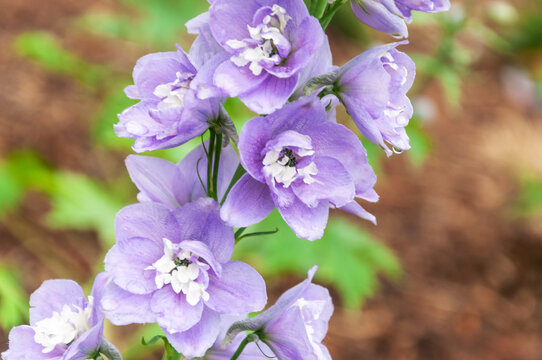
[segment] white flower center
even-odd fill
[[[300,167],[299,160],[306,156],[310,156],[314,154],[314,150],[300,148],[295,152],[288,148],[284,148],[281,150],[276,150],[274,149],[267,152],[262,162],[264,166],[263,170],[265,175],[272,178],[276,183],[282,183],[285,188],[288,188],[296,179],[301,178],[306,184],[310,184],[316,181],[312,176],[317,174],[318,170],[315,163],[311,162],[304,167]]]
[[[184,106],[184,96],[188,91],[190,87],[191,80],[193,79],[194,75],[190,73],[185,73],[177,72],[175,81],[165,84],[158,85],[154,90],[153,94],[159,98],[162,99],[158,106],[158,109],[173,108],[180,108]]]
[[[65,304],[60,314],[55,311],[51,317],[40,320],[32,327],[35,333],[33,338],[36,342],[44,347],[42,353],[50,353],[58,344],[69,344],[82,334],[90,329],[89,320],[92,310],[92,298],[89,296],[89,303],[85,309],[81,309],[75,306],[75,310]]]
[[[205,272],[210,268],[208,265],[198,261],[196,256],[189,251],[181,249],[178,244],[174,244],[164,237],[164,255],[145,270],[156,270],[155,282],[157,289],[161,289],[165,285],[170,284],[174,292],[178,294],[182,293],[186,295],[187,302],[194,307],[202,298],[205,302],[209,299],[209,295],[206,291],[207,286],[197,281],[200,276],[200,272]]]
[[[284,35],[286,26],[291,17],[287,14],[285,9],[276,4],[272,6],[271,14],[265,16],[261,24],[255,27],[247,26],[251,38],[243,41],[237,40],[229,40],[225,43],[231,48],[239,53],[230,58],[233,63],[240,67],[248,65],[253,74],[257,76],[261,74],[263,67],[266,63],[272,65],[278,65],[282,60],[278,54],[278,50],[275,45],[285,39]]]

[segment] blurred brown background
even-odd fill
[[[378,227],[362,226],[391,249],[402,265],[403,275],[393,282],[382,277],[379,289],[358,311],[343,309],[341,297],[335,297],[336,309],[326,341],[335,360],[370,359],[542,359],[542,107],[541,103],[542,53],[539,42],[542,37],[542,8],[537,1],[453,1],[457,6],[444,21],[464,17],[464,25],[447,39],[455,42],[448,50],[455,52],[441,58],[447,67],[458,70],[448,77],[436,74],[429,65],[418,63],[418,78],[412,94],[418,111],[416,131],[423,133],[420,143],[426,150],[413,159],[404,154],[378,160],[380,202],[369,207],[379,220]],[[139,1],[87,0],[0,0],[0,156],[7,165],[16,159],[26,187],[13,206],[4,212],[0,227],[0,264],[17,278],[27,296],[46,278],[68,277],[84,283],[91,281],[103,258],[106,244],[98,238],[111,227],[114,214],[106,210],[136,199],[123,165],[127,143],[111,141],[114,116],[97,128],[105,104],[114,107],[122,103],[122,86],[110,85],[130,81],[129,74],[137,58],[151,51],[169,51],[174,43],[160,44],[160,33],[150,34],[142,21],[144,9],[131,6]],[[106,214],[112,219],[110,224],[82,220],[71,229],[49,213],[59,202],[71,200],[56,193],[86,191],[70,180],[60,183],[34,164],[36,155],[46,168],[89,176],[122,196],[120,201],[102,210],[102,198],[89,192],[86,211]],[[335,21],[328,31],[336,65],[342,64],[367,46],[367,39],[392,40],[353,23],[346,10],[340,16],[349,21]],[[410,45],[400,49],[410,54],[426,54],[430,59],[444,42],[446,28],[424,16],[410,26]],[[268,282],[271,300],[301,279],[291,274]],[[43,51],[34,49],[35,43],[20,35],[38,31],[55,40]],[[177,25],[159,29],[186,46],[192,38],[182,34],[183,15]],[[121,346],[128,349],[135,328],[109,329]],[[125,23],[92,22],[88,14],[122,14]],[[197,13],[206,7],[204,2],[178,0],[182,5],[162,1]],[[533,33],[517,35],[524,18],[538,15],[530,29]],[[0,330],[0,351],[7,349],[7,331]],[[57,47],[70,50],[66,55],[47,58]],[[522,48],[511,46],[521,41],[522,36],[536,39]],[[144,35],[122,33],[140,25]],[[21,189],[3,184],[4,195]],[[160,359],[160,352],[143,355],[149,359]],[[454,86],[458,86],[459,96],[454,105]],[[158,19],[165,15],[157,12],[150,15]]]

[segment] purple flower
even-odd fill
[[[351,7],[358,19],[365,23],[365,24],[378,30],[399,38],[408,37],[408,30],[405,21],[409,23],[412,21],[412,10],[427,12],[439,12],[449,10],[450,4],[449,0],[351,0]]]
[[[187,357],[202,356],[214,343],[219,333],[220,314],[241,314],[261,310],[267,300],[264,281],[256,271],[245,263],[229,260],[233,252],[234,244],[234,231],[220,220],[218,204],[209,198],[201,198],[172,211],[158,203],[149,202],[130,205],[119,212],[116,219],[116,243],[105,257],[105,271],[111,279],[106,286],[101,304],[108,319],[116,325],[156,322],[163,328],[170,343]]]
[[[240,316],[222,315],[220,321],[220,333],[212,347],[206,352],[204,356],[198,359],[205,360],[230,360],[238,348],[244,337],[244,334],[240,334],[229,344],[225,346],[222,346],[222,342],[224,341],[227,331],[231,326],[235,322],[247,319],[247,316]],[[249,343],[238,358],[240,360],[266,360],[270,359],[266,356],[273,353],[268,349],[266,345],[259,344],[258,346],[254,343]]]
[[[317,97],[306,97],[286,105],[281,109],[265,117],[257,117],[246,123],[241,132],[239,146],[240,160],[247,173],[234,185],[221,210],[221,216],[229,224],[236,227],[244,227],[257,223],[266,217],[276,206],[284,219],[299,237],[314,240],[322,237],[327,221],[330,207],[342,208],[374,222],[374,216],[368,213],[354,201],[354,197],[361,197],[375,202],[378,197],[373,189],[376,177],[367,160],[366,152],[358,138],[349,130],[343,126],[327,120],[328,115]]]
[[[407,55],[395,49],[400,43],[394,43],[373,48],[354,58],[338,70],[335,86],[335,92],[340,98],[356,125],[369,140],[385,149],[389,156],[392,152],[385,143],[390,144],[401,151],[410,149],[409,140],[405,128],[411,118],[413,111],[411,103],[406,94],[412,85],[415,75],[415,64]]]
[[[333,312],[333,305],[328,290],[311,282],[317,267],[315,266],[308,273],[308,279],[285,292],[269,309],[253,318],[233,324],[227,335],[227,341],[245,330],[254,331],[263,342],[269,346],[278,360],[331,360],[331,356],[322,342],[327,332],[329,320]]]
[[[199,99],[191,83],[198,81],[198,70],[180,47],[176,52],[168,52],[148,54],[139,59],[133,71],[134,85],[129,86],[124,90],[129,98],[141,100],[139,103],[128,108],[119,115],[119,123],[114,126],[115,131],[118,136],[136,139],[132,149],[137,152],[170,148],[180,145],[191,139],[200,135],[212,125],[230,124],[231,121],[220,105],[219,99],[215,98],[203,100]]]
[[[204,183],[207,176],[207,157],[202,145],[192,151],[176,165],[163,159],[153,157],[137,155],[129,155],[126,160],[126,164],[130,177],[140,191],[137,197],[140,202],[156,202],[164,205],[172,210],[190,202],[206,196],[204,188],[200,181],[200,177]],[[218,178],[218,199],[222,199],[233,177],[239,162],[236,153],[230,145],[222,149]]]
[[[45,281],[30,297],[30,326],[26,325],[18,326],[12,329],[9,335],[9,349],[1,355],[4,360],[32,359],[51,359],[74,360],[85,359],[93,356],[98,351],[109,354],[109,356],[120,356],[117,350],[103,338],[103,315],[96,304],[100,302],[102,289],[105,282],[105,277],[101,274],[96,277],[95,283],[88,301],[85,298],[82,288],[74,281],[61,279]]]
[[[260,114],[267,114],[281,107],[293,93],[298,84],[300,73],[320,48],[324,40],[324,34],[317,19],[309,15],[303,0],[215,0],[210,7],[210,28],[216,40],[225,50],[228,56],[218,67],[214,75],[214,84],[221,88],[231,97],[238,97],[253,111]]]

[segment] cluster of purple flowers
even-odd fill
[[[339,208],[375,223],[376,219],[355,200],[377,201],[376,176],[368,162],[366,152],[357,134],[335,120],[335,107],[342,103],[362,134],[390,155],[410,148],[405,128],[412,114],[412,106],[406,94],[414,81],[415,67],[410,57],[396,49],[402,42],[375,47],[339,67],[333,66],[328,39],[324,32],[322,18],[347,1],[311,0],[311,7],[323,10],[315,18],[303,0],[211,0],[209,11],[187,22],[187,29],[198,36],[187,54],[179,46],[176,51],[150,54],[139,59],[133,71],[134,84],[126,88],[127,96],[140,101],[120,114],[115,130],[118,136],[135,139],[133,150],[140,152],[176,147],[208,132],[210,137],[177,164],[149,156],[131,155],[126,159],[127,172],[139,190],[138,203],[123,208],[116,216],[116,243],[105,256],[105,271],[97,276],[91,296],[86,300],[81,288],[70,280],[48,280],[31,296],[30,325],[15,327],[10,334],[10,348],[2,354],[4,360],[33,359],[95,359],[103,355],[110,359],[121,359],[119,352],[103,338],[104,317],[116,325],[158,323],[170,344],[187,359],[262,359],[273,356],[280,360],[332,359],[323,343],[333,306],[327,289],[311,283],[316,267],[310,270],[308,279],[284,293],[270,309],[250,319],[247,314],[263,310],[267,302],[266,285],[259,273],[246,263],[231,260],[238,234],[267,217],[276,208],[297,236],[311,240],[322,238],[331,208]],[[401,38],[407,35],[405,21],[410,22],[412,10],[431,12],[447,10],[448,0],[351,0],[351,6],[357,16],[368,25]],[[237,97],[258,116],[247,122],[238,134],[223,105],[228,97]]]

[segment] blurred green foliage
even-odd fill
[[[19,278],[16,271],[0,264],[0,325],[5,331],[9,331],[14,326],[16,326],[26,321],[28,317],[28,299],[24,291],[21,287]]]
[[[16,38],[15,45],[16,52],[21,56],[32,60],[52,72],[70,76],[87,85],[94,88],[109,74],[105,67],[88,63],[62,47],[54,36],[45,32],[35,32],[23,33]]]
[[[185,32],[184,22],[207,10],[208,5],[207,1],[183,0],[120,0],[126,7],[126,11],[119,13],[98,12],[87,14],[78,21],[81,26],[92,32],[134,42],[145,46],[170,48],[180,40],[180,35]]]
[[[516,202],[514,211],[517,216],[522,217],[527,217],[527,218],[535,216],[542,214],[542,180],[535,177],[523,181],[520,185],[520,191]]]
[[[279,213],[275,210],[269,217],[262,222],[247,229],[244,233],[267,231],[278,228],[279,232],[272,235],[242,239],[237,245],[235,251],[235,257],[244,259],[254,266],[265,276],[272,276],[284,273],[306,274],[307,270],[317,264],[319,268],[317,278],[334,286],[339,292],[346,306],[352,308],[358,308],[365,299],[373,294],[378,284],[378,274],[383,274],[391,278],[396,278],[401,272],[398,260],[387,248],[358,226],[351,222],[339,217],[332,217],[328,223],[324,237],[314,242],[298,238],[282,219]]]

